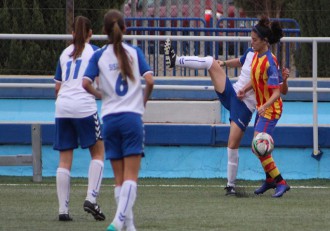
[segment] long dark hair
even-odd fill
[[[131,65],[131,60],[125,49],[122,44],[123,37],[123,33],[125,29],[125,23],[123,14],[120,11],[111,9],[107,12],[104,17],[104,32],[107,34],[109,41],[110,44],[113,44],[114,50],[114,52],[118,60],[119,67],[121,71],[122,78],[126,81],[127,75],[130,80],[134,81],[134,78]]]
[[[252,28],[252,31],[256,32],[261,39],[264,39],[268,41],[270,45],[271,44],[274,44],[280,41],[280,40],[283,36],[283,32],[280,24],[279,21],[275,21],[271,22],[269,18],[267,16],[263,15],[260,19],[257,25]]]
[[[86,41],[89,35],[89,33],[91,29],[91,21],[87,18],[83,16],[77,16],[74,21],[73,25],[72,26],[72,31],[74,32],[73,41],[74,49],[70,55],[74,60],[81,56],[82,53],[84,49]]]

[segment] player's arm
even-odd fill
[[[92,57],[89,61],[88,65],[85,71],[82,83],[82,87],[89,93],[93,95],[97,98],[100,99],[102,98],[102,94],[101,93],[98,89],[98,79],[99,74],[98,61],[103,51],[99,50],[95,52]],[[94,83],[94,82],[96,82],[96,87]]]
[[[144,98],[144,106],[146,106],[146,104],[153,90],[154,85],[153,74],[152,76],[151,72],[148,72],[144,77],[145,81]]]
[[[280,90],[281,94],[286,95],[288,91],[288,81],[287,81],[289,76],[289,72],[290,72],[288,68],[283,68],[282,70],[282,74],[283,82],[282,82]]]
[[[253,52],[253,50],[252,48],[248,48],[240,58],[236,58],[228,60],[223,61],[219,60],[218,59],[218,64],[222,67],[226,67],[233,68],[242,67],[245,62],[247,55],[249,52]]]
[[[237,92],[237,96],[241,101],[245,96],[246,92],[250,91],[252,88],[252,83],[251,81],[247,84],[241,89]]]
[[[144,96],[143,100],[144,102],[144,106],[146,106],[146,104],[153,90],[154,85],[153,74],[150,67],[146,61],[145,57],[142,51],[139,47],[135,47],[137,53],[138,59],[138,63],[140,75],[145,79],[145,83]]]
[[[258,108],[257,107],[258,113],[260,116],[264,116],[265,112],[267,109],[268,108],[280,97],[281,91],[280,93],[280,88],[278,87],[279,88],[275,88],[269,89],[272,91],[272,95],[271,96],[265,103],[266,104],[264,104]]]
[[[102,97],[102,95],[100,91],[94,88],[92,80],[88,77],[83,77],[83,80],[82,85],[85,90],[89,93],[95,96],[96,98],[101,99]]]
[[[240,59],[238,58],[234,58],[236,59],[224,60],[226,61],[218,60],[217,59],[218,64],[222,67],[229,67],[231,68],[240,67],[243,65],[240,63]]]
[[[58,61],[55,74],[54,78],[55,84],[55,98],[57,98],[59,91],[61,87],[62,77],[62,71],[60,63],[60,61]]]
[[[55,98],[57,98],[59,91],[61,87],[61,82],[56,82],[55,85]]]

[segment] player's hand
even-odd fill
[[[244,98],[245,94],[246,93],[242,90],[239,90],[237,93],[237,98],[241,100]]]
[[[257,109],[259,117],[260,116],[264,116],[265,114],[265,112],[267,108],[263,105],[258,108]]]
[[[282,71],[283,82],[284,80],[285,82],[288,78],[290,73],[290,70],[287,68],[283,68]]]

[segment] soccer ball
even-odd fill
[[[268,155],[269,154],[274,150],[274,142],[271,136],[268,134],[264,132],[260,132],[262,133],[258,133],[253,139],[252,144],[252,152],[259,157]]]

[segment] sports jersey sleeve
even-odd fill
[[[242,57],[241,55],[241,58],[239,60],[242,65],[243,65],[246,59],[246,57],[249,52],[253,52],[253,49],[252,48],[248,48],[244,53]]]
[[[58,61],[55,74],[54,79],[54,81],[59,82],[63,81],[62,80],[62,71],[60,63],[60,61]]]
[[[283,79],[282,72],[279,68],[278,71],[279,83],[282,84],[283,83]]]
[[[267,81],[269,88],[278,88],[279,86],[279,75],[280,75],[277,67],[273,64],[272,66],[271,64],[267,71],[268,77],[268,83]]]
[[[269,66],[267,69],[268,81],[267,81],[269,89],[270,88],[279,88],[279,73],[278,69],[277,60],[276,59],[269,50],[268,50],[266,54],[267,59],[269,64]],[[274,61],[274,57],[275,59]]]
[[[141,50],[140,48],[136,47],[135,48],[137,52],[138,61],[139,67],[140,75],[143,76],[148,73],[154,73],[151,70],[150,66],[148,64],[145,59],[144,55]]]
[[[99,73],[98,62],[102,54],[102,50],[97,50],[93,55],[89,61],[88,65],[84,74],[84,78],[86,78],[86,77],[93,81],[94,81],[95,77],[99,76]]]

